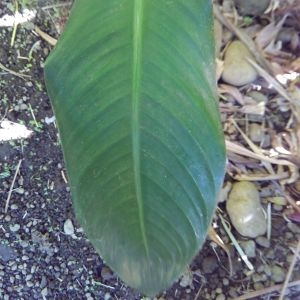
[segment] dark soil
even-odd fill
[[[18,25],[14,46],[10,45],[13,27],[0,27],[0,63],[11,70],[32,76],[24,79],[16,76],[5,70],[0,70],[0,120],[5,119],[25,125],[35,133],[28,139],[0,142],[0,299],[10,300],[33,299],[122,299],[127,300],[143,298],[123,284],[103,262],[86,238],[74,216],[68,185],[64,179],[65,169],[57,129],[54,122],[48,124],[46,121],[53,116],[43,79],[43,64],[52,47],[40,38],[29,24]],[[274,212],[273,226],[271,244],[266,246],[256,245],[256,256],[250,259],[256,271],[250,276],[244,263],[240,261],[236,252],[232,250],[234,273],[230,278],[228,271],[228,260],[225,252],[211,241],[207,241],[202,251],[187,270],[186,274],[165,293],[161,294],[161,299],[232,299],[241,294],[283,282],[284,277],[275,280],[270,271],[274,265],[279,267],[282,272],[286,273],[293,255],[289,247],[294,245],[300,234],[299,227],[289,228],[281,215]],[[59,17],[62,23],[61,10],[46,12],[41,8],[46,4],[40,3],[36,17],[32,22],[51,35],[57,37],[58,33],[54,28],[54,19]],[[0,18],[7,14],[13,15],[11,1],[0,1]],[[5,207],[9,191],[19,160],[22,160],[6,214]],[[285,299],[300,299],[300,287],[290,288]],[[75,237],[64,233],[64,224],[69,218],[75,228]],[[277,292],[260,299],[274,299],[278,297]],[[32,60],[25,59],[34,45]],[[219,228],[220,236],[227,242],[226,234]],[[300,273],[295,271],[292,280],[300,279]],[[235,231],[235,237],[241,238]]]

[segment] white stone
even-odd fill
[[[64,224],[64,233],[67,235],[74,235],[74,227],[72,221],[69,219],[67,219]]]
[[[14,225],[10,225],[10,229],[12,232],[16,232],[19,231],[20,227],[20,225],[18,224],[12,224]]]
[[[247,47],[240,41],[233,41],[228,47],[225,53],[224,62],[224,69],[222,75],[223,81],[235,86],[240,86],[251,83],[256,79],[258,74],[251,64],[246,59],[253,59],[253,58]]]
[[[267,223],[263,209],[260,202],[260,198],[259,193],[256,187],[253,183],[245,181],[241,181],[234,184],[232,189],[230,193],[226,204],[226,208],[232,223],[235,228],[241,235],[253,238],[265,234],[267,227]]]

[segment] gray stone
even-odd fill
[[[296,234],[299,234],[300,232],[300,228],[297,224],[290,222],[287,224],[287,226],[289,229],[291,231]]]
[[[10,230],[10,231],[15,232],[19,231],[20,227],[20,225],[18,224],[13,224],[9,226]]]
[[[254,16],[263,14],[266,9],[267,9],[270,2],[270,0],[246,0],[248,1],[242,0],[234,0],[235,3],[237,7],[238,11],[241,15],[250,15]]]
[[[5,244],[0,244],[0,260],[2,260],[4,262],[8,261],[15,258],[16,257],[16,253],[9,245]]]
[[[111,295],[108,293],[107,292],[104,296],[104,300],[108,300],[111,299]]]
[[[72,221],[69,219],[67,219],[64,224],[64,233],[67,235],[74,235],[74,227]]]
[[[240,245],[244,251],[246,255],[250,258],[252,258],[256,256],[255,249],[256,251],[256,246],[254,241],[252,240],[247,240],[249,241],[244,241],[240,242]]]
[[[226,300],[226,298],[224,294],[219,294],[216,298],[216,300]]]
[[[48,294],[48,290],[46,286],[45,288],[43,288],[41,292],[42,296],[46,297]]]
[[[215,256],[207,256],[203,261],[202,265],[202,269],[204,273],[210,274],[214,272],[218,266],[218,264],[217,260]]]
[[[267,248],[271,247],[270,246],[270,242],[267,238],[263,236],[258,236],[260,237],[257,237],[255,241],[256,241],[256,243],[262,247]]]
[[[267,222],[260,202],[260,198],[259,193],[255,185],[251,182],[246,181],[242,181],[234,184],[232,189],[229,194],[228,199],[226,204],[226,208],[232,223],[235,228],[241,235],[246,236],[253,238],[262,235],[266,232],[267,228]]]
[[[271,279],[276,283],[280,283],[284,281],[285,279],[286,273],[284,269],[276,265],[272,266],[271,267]]]
[[[35,284],[31,281],[27,281],[26,284],[29,288],[33,287],[34,285]]]
[[[222,74],[222,78],[225,82],[235,86],[241,86],[253,82],[257,77],[257,73],[253,66],[246,59],[253,59],[252,55],[247,48],[242,42],[238,41],[233,41],[227,48],[225,53],[224,62],[224,69]]]

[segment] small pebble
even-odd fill
[[[16,193],[23,195],[21,194],[24,194],[25,190],[23,189],[25,188],[19,187],[14,190]]]
[[[263,271],[266,275],[270,277],[272,273],[272,271],[269,265],[264,265],[264,270]]]
[[[9,207],[13,210],[19,209],[17,208],[19,207],[15,204],[13,204]]]
[[[284,281],[285,279],[286,274],[284,269],[276,265],[274,265],[270,267],[271,269],[271,279],[276,283],[280,283]]]
[[[291,232],[296,233],[294,234],[299,234],[300,232],[300,228],[297,224],[290,222],[287,224],[287,226]]]
[[[248,1],[242,0],[234,0],[234,2],[237,7],[239,13],[244,16],[245,15],[258,16],[263,15],[263,14],[268,7],[270,2],[270,0],[246,0]]]
[[[28,275],[26,275],[25,279],[26,281],[30,281],[32,279],[32,275],[30,274]]]
[[[247,240],[249,241],[244,241],[240,242],[240,244],[246,255],[250,258],[252,258],[256,256],[255,250],[256,252],[256,246],[254,241],[252,240]]]
[[[33,282],[29,281],[28,282],[27,280],[26,285],[30,288],[34,286]]]
[[[203,272],[207,274],[210,274],[214,272],[218,266],[218,264],[217,260],[215,256],[208,256],[203,260],[202,265]]]
[[[254,283],[259,282],[263,281],[262,280],[261,281],[262,277],[260,274],[256,273],[255,272],[252,276],[252,280]]]
[[[108,293],[107,292],[104,296],[104,300],[108,300],[111,299],[111,295]]]
[[[219,294],[216,298],[216,300],[226,300],[226,298],[224,294]]]
[[[273,209],[278,212],[282,211],[283,210],[283,206],[279,205],[275,205],[277,204],[273,205]]]
[[[11,216],[10,215],[6,215],[4,219],[6,222],[10,222],[11,220]]]
[[[101,270],[101,276],[103,280],[109,280],[113,278],[114,276],[114,275],[110,268],[104,266]]]
[[[42,296],[46,297],[48,294],[48,290],[46,286],[45,288],[43,288],[41,292]]]
[[[42,290],[44,287],[46,287],[47,283],[47,280],[45,276],[43,274],[39,285]]]
[[[16,254],[13,249],[12,249],[10,245],[2,243],[0,243],[0,261],[6,262],[10,260],[15,258]],[[1,275],[0,277],[1,279]]]
[[[263,133],[262,126],[260,124],[254,123],[250,123],[249,126],[249,136],[252,141],[257,143],[261,142],[264,136],[264,131]]]
[[[261,282],[255,282],[254,285],[254,289],[257,290],[261,290],[265,287],[264,286]]]
[[[182,276],[179,283],[181,287],[185,287],[184,288],[192,285],[193,280],[193,276],[191,272],[188,269]]]
[[[256,243],[262,247],[267,248],[271,247],[270,246],[270,242],[267,238],[263,236],[260,236],[255,239]]]
[[[265,105],[268,101],[268,97],[262,93],[255,90],[253,90],[251,91],[246,95],[250,97],[258,103],[265,103]]]
[[[74,235],[74,227],[72,221],[69,219],[67,219],[64,224],[64,233],[67,235]]]
[[[86,296],[86,300],[93,300],[94,299],[90,293],[86,293],[85,296]]]
[[[10,231],[15,232],[19,231],[20,227],[20,225],[18,224],[13,224],[9,226],[10,230]]]

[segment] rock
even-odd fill
[[[19,231],[20,227],[20,225],[18,224],[13,224],[9,226],[10,230],[10,231],[15,232]]]
[[[15,258],[16,256],[16,254],[12,248],[8,245],[0,243],[0,260],[3,260],[1,261],[6,262],[10,260]]]
[[[226,208],[232,223],[235,228],[241,235],[249,237],[254,238],[265,233],[267,228],[267,224],[263,209],[260,203],[260,199],[258,191],[256,187],[253,183],[245,181],[241,181],[234,184],[232,189],[230,193],[226,204]]]
[[[219,294],[216,298],[216,300],[226,300],[226,298],[224,294]]]
[[[41,293],[43,297],[44,300],[48,294],[48,290],[46,286],[45,289],[44,287],[41,291]]]
[[[299,234],[300,232],[300,228],[297,224],[289,222],[287,225],[287,226],[291,232],[296,233],[294,234]]]
[[[218,264],[217,260],[215,256],[207,256],[203,261],[202,265],[202,269],[205,274],[210,274],[214,272],[218,266]]]
[[[104,300],[108,300],[111,299],[111,295],[108,293],[107,292],[104,296]]]
[[[233,41],[228,47],[225,53],[224,62],[224,69],[222,75],[223,81],[235,86],[241,86],[253,82],[257,77],[257,72],[250,64],[247,60],[247,58],[253,59],[252,55],[247,48],[242,42],[238,41]]]
[[[262,247],[267,248],[271,247],[270,246],[270,242],[266,237],[260,236],[256,238],[256,243]]]
[[[247,257],[252,258],[256,256],[255,249],[256,251],[256,246],[254,241],[252,240],[247,240],[249,241],[244,241],[240,242],[240,244],[242,248],[247,256]]]
[[[247,15],[258,16],[264,13],[265,11],[268,7],[270,2],[270,0],[246,0],[248,1],[242,0],[234,0],[234,2],[237,8],[239,13],[242,15]]]
[[[111,269],[105,266],[101,269],[101,276],[103,280],[107,280],[107,281],[112,279],[113,277],[114,279],[114,275]]]
[[[193,281],[193,275],[191,271],[190,270],[186,270],[183,274],[181,278],[179,283],[181,287],[184,287],[185,288],[192,285]]]
[[[276,283],[280,283],[284,281],[285,279],[286,273],[285,275],[285,270],[282,268],[276,265],[272,266],[271,267],[271,279]]]
[[[72,221],[69,219],[67,219],[64,224],[64,233],[67,235],[74,235],[74,227]]]
[[[261,125],[256,123],[250,123],[249,126],[249,135],[250,139],[254,142],[259,143],[263,140],[264,134],[263,129]]]
[[[258,103],[261,103],[266,104],[268,101],[268,97],[262,93],[255,90],[253,90],[246,94]]]

